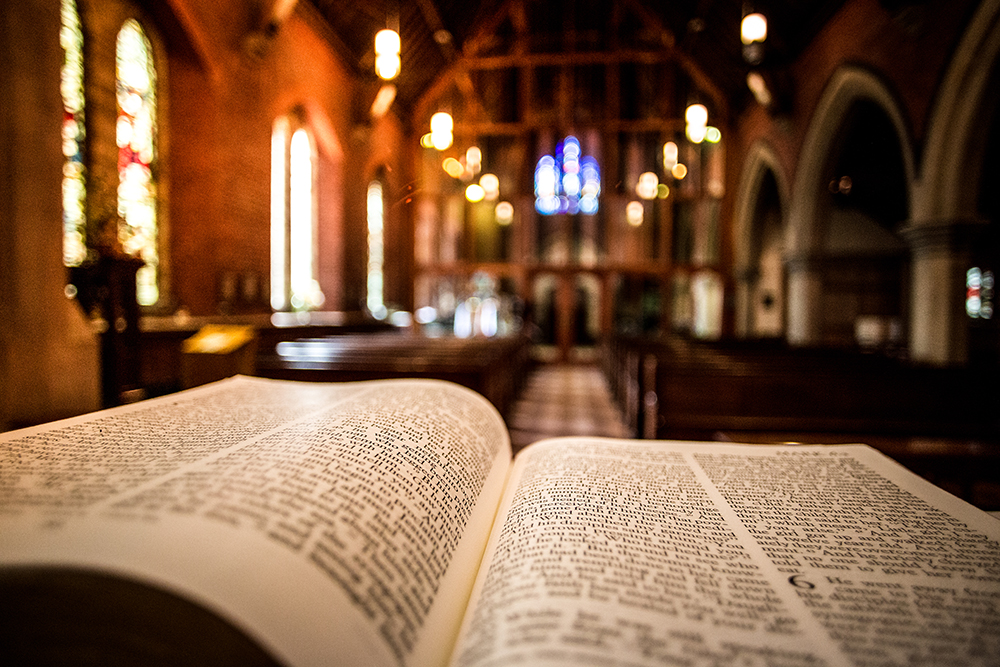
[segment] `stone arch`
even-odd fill
[[[989,132],[984,132],[985,123],[998,122],[1000,98],[1000,0],[984,0],[977,9],[952,56],[931,110],[919,179],[914,190],[913,214],[907,234],[913,253],[912,286],[914,307],[910,315],[911,357],[922,362],[943,365],[963,364],[968,361],[970,328],[974,325],[966,316],[964,302],[965,274],[985,234],[995,233],[999,220],[987,225],[977,207]],[[994,347],[1000,346],[995,330],[992,335]]]
[[[934,220],[956,220],[975,216],[975,192],[971,191],[966,164],[969,154],[974,153],[977,145],[982,143],[983,136],[978,132],[984,107],[997,93],[990,84],[1000,55],[1000,0],[984,0],[978,9],[951,60],[932,108],[921,166],[921,177],[914,190],[913,218],[918,223]]]
[[[750,147],[737,190],[735,217],[735,266],[737,283],[736,302],[736,332],[739,337],[755,337],[763,332],[756,326],[755,308],[759,306],[757,292],[761,282],[761,254],[767,251],[768,242],[766,236],[770,225],[763,217],[762,206],[776,205],[777,221],[782,236],[786,229],[789,194],[788,183],[776,153],[770,145],[761,141]],[[781,326],[783,330],[784,308],[784,280],[783,275],[780,279],[780,292],[773,307],[780,310]],[[764,200],[776,197],[776,201],[765,205]]]
[[[827,221],[830,175],[838,159],[852,115],[861,103],[882,113],[892,129],[899,147],[906,200],[912,201],[911,189],[915,174],[914,151],[909,126],[902,112],[899,102],[882,80],[870,71],[856,66],[843,66],[832,76],[815,110],[804,140],[798,164],[789,213],[786,240],[788,279],[787,338],[792,344],[809,345],[822,343],[822,331],[824,260],[827,252],[824,246],[825,225]]]

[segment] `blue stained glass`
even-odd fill
[[[545,155],[540,158],[535,168],[535,208],[541,215],[568,214],[595,214],[599,209],[600,173],[595,157],[581,156],[582,150],[577,138],[570,135],[556,145],[555,156]]]

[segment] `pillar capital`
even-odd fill
[[[900,234],[907,242],[915,254],[946,251],[961,251],[970,249],[988,228],[988,220],[969,218],[934,219],[910,221],[907,225],[900,229]]]

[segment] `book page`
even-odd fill
[[[455,384],[428,380],[322,384],[238,378],[174,395],[0,436],[0,565],[90,568],[156,584],[203,604],[243,629],[286,665],[373,664],[441,664],[450,649],[499,498],[511,456],[503,419],[483,397]]]
[[[570,438],[539,442],[518,453],[452,663],[462,667],[512,665],[810,665],[994,665],[1000,663],[1000,522],[931,485],[867,446],[760,446]]]

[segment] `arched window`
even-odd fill
[[[272,133],[271,213],[271,305],[276,310],[311,310],[323,305],[324,297],[318,283],[316,255],[316,233],[315,152],[313,139],[309,131],[296,119],[282,117],[275,122]]]
[[[387,315],[387,309],[384,303],[384,277],[383,273],[384,251],[384,190],[381,180],[374,180],[368,185],[367,196],[368,260],[367,265],[367,308],[375,319],[385,319]]]
[[[119,230],[119,237],[126,252],[140,256],[146,262],[137,274],[137,299],[141,305],[152,305],[159,299],[158,268],[159,264],[158,241],[156,166],[157,156],[157,111],[156,78],[151,45],[140,24],[132,18],[123,23],[118,35],[116,49],[116,90],[118,114],[117,131],[119,185],[118,190],[118,213],[124,223]]]
[[[84,145],[85,135],[84,112],[83,36],[75,0],[62,0],[60,42],[64,52],[64,59],[61,71],[61,91],[64,110],[62,130],[62,142],[64,159],[62,192],[64,233],[63,250],[64,265],[69,266],[79,266],[86,257],[86,170],[84,164]]]

